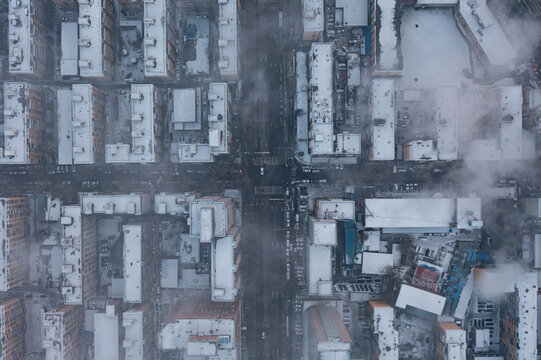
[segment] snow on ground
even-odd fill
[[[458,29],[451,9],[424,9],[416,10],[412,8],[406,8],[401,18],[401,46],[404,64],[404,70],[403,77],[396,80],[398,84],[406,87],[425,88],[433,88],[446,85],[452,85],[471,84],[471,81],[465,78],[463,70],[470,67],[470,53],[468,45]]]

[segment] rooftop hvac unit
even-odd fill
[[[117,155],[118,153],[119,147],[115,145],[108,147],[109,153],[111,155]]]
[[[470,219],[469,224],[472,228],[482,228],[483,226],[483,221],[481,220],[471,220]]]
[[[90,61],[84,60],[79,60],[78,62],[78,66],[82,68],[92,68],[91,63]]]
[[[506,122],[508,123],[513,122],[513,116],[511,115],[506,115],[502,117],[502,122]]]
[[[159,214],[166,214],[167,212],[167,204],[164,202],[163,202],[159,204],[156,211]]]
[[[10,33],[8,36],[9,41],[11,41],[13,43],[17,43],[20,39],[18,34],[14,33]]]
[[[62,288],[62,295],[69,295],[73,294],[73,287],[69,286],[65,286],[63,287]]]
[[[131,119],[133,121],[142,121],[144,118],[144,114],[142,113],[138,113],[140,114],[132,114]]]
[[[374,120],[374,125],[377,126],[381,126],[385,125],[386,121],[386,119],[382,118],[377,118],[375,119]]]
[[[151,17],[145,17],[143,20],[144,24],[147,25],[151,25],[155,24],[155,18]]]
[[[138,131],[132,131],[131,136],[132,134],[132,138],[140,138],[144,136],[144,131],[142,130]]]
[[[220,60],[218,63],[218,65],[220,69],[224,69],[228,67],[229,65],[229,61],[227,60]]]
[[[91,41],[88,39],[79,39],[78,44],[81,47],[87,47],[87,48],[91,46]]]
[[[77,120],[75,120],[72,122],[72,126],[75,127],[84,127],[85,123],[81,121]]]
[[[224,17],[222,17],[218,19],[219,26],[220,25],[228,25],[229,23],[229,19]]]
[[[227,4],[228,2],[228,0],[218,0],[218,4]]]
[[[115,310],[115,306],[111,304],[107,304],[109,305],[106,305],[106,317],[110,318],[114,317],[116,312]]]
[[[144,98],[143,93],[137,92],[132,92],[131,95],[131,99],[134,100],[142,100]]]
[[[213,295],[216,297],[224,296],[225,294],[225,290],[222,288],[215,288],[213,291]]]
[[[54,343],[55,344],[54,340],[43,340],[42,343],[42,347],[46,349],[49,348],[53,348],[55,347]],[[45,322],[43,322],[43,326],[45,326]]]
[[[16,112],[12,109],[4,109],[4,116],[9,117],[15,116]]]
[[[16,155],[15,151],[13,150],[8,149],[4,149],[3,152],[3,156],[6,157],[15,157]]]
[[[3,158],[4,156],[4,150],[1,146],[0,148],[0,158]]]
[[[216,115],[209,115],[208,117],[208,121],[210,122],[214,122],[218,121],[218,116]]]
[[[93,214],[93,204],[91,203],[87,203],[84,207],[83,212],[84,210],[84,214],[89,215]]]
[[[131,215],[137,214],[136,213],[136,203],[134,202],[128,202],[127,207],[127,213]]]
[[[315,135],[314,140],[320,142],[318,141],[322,141],[324,140],[324,136],[320,134],[316,134],[318,135]]]
[[[156,68],[157,64],[157,63],[156,59],[152,59],[150,58],[146,60],[144,64],[145,64],[146,67]]]
[[[62,216],[60,220],[61,221],[61,225],[71,225],[73,222],[73,218],[68,216]]]
[[[130,339],[125,339],[124,341],[123,339],[122,346],[124,348],[129,348],[133,346],[134,345],[134,341]],[[124,326],[124,321],[123,324]]]
[[[71,237],[66,237],[61,239],[61,246],[73,246],[73,238]]]
[[[114,212],[115,204],[112,202],[108,202],[105,207],[105,213],[108,214],[114,214]]]
[[[68,274],[73,272],[73,265],[71,264],[63,264],[61,270],[63,274]]]
[[[122,321],[122,326],[124,327],[128,327],[132,326],[135,322],[135,319],[131,318],[124,318]]]
[[[157,41],[156,38],[146,38],[144,41],[144,45],[147,46],[156,46]]]
[[[134,147],[132,152],[135,154],[140,155],[142,155],[144,152],[144,148],[145,150],[144,146],[138,146]]]
[[[219,39],[218,42],[218,46],[220,47],[224,47],[228,46],[229,41],[225,39]]]
[[[212,93],[208,93],[208,100],[211,101],[215,101],[219,99],[218,95]]]
[[[8,15],[8,19],[11,23],[13,25],[18,25],[19,23],[19,19],[20,19],[18,15],[13,13]]]
[[[81,25],[90,26],[91,22],[91,21],[89,16],[85,16],[83,17],[79,17],[78,20],[78,24]]]
[[[22,56],[14,55],[13,55],[9,57],[9,61],[12,66],[15,66],[21,63],[22,61]]]
[[[84,153],[85,151],[84,152],[84,147],[82,146],[74,146],[72,149],[73,153]]]
[[[18,131],[11,129],[13,128],[9,128],[4,130],[4,136],[9,137],[15,137],[18,133]]]
[[[144,0],[145,3],[155,3],[155,0]]]
[[[72,98],[72,102],[81,102],[83,101],[83,97],[80,95],[73,95]]]

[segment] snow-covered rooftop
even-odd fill
[[[341,133],[336,135],[336,147],[335,154],[340,155],[357,155],[361,153],[361,134]]]
[[[196,200],[196,195],[193,193],[185,193],[181,194],[175,193],[171,194],[163,193],[159,193],[154,196],[154,209],[155,213],[160,214],[165,214],[176,215],[185,214],[189,212],[189,203]]]
[[[482,226],[481,207],[481,198],[456,198],[456,219],[458,229],[462,229],[471,230]]]
[[[144,322],[145,311],[141,310],[136,309],[123,312],[122,324],[124,331],[123,347],[125,352],[125,359],[136,360],[144,360],[144,337],[145,325],[150,326]],[[150,343],[145,345],[150,346]]]
[[[360,26],[364,26],[368,25],[368,0],[336,0],[335,7],[337,9],[336,13],[340,8],[343,15],[343,26],[348,26],[353,27]]]
[[[520,275],[515,285],[515,290],[518,298],[517,309],[517,330],[518,334],[517,339],[517,360],[525,360],[535,358],[537,351],[537,340],[536,335],[538,326],[537,321],[537,273],[531,272]]]
[[[311,96],[309,117],[310,125],[310,147],[312,155],[326,155],[334,153],[333,134],[333,120],[334,112],[333,89],[333,64],[332,43],[312,43],[311,49],[309,54],[310,64],[310,82],[309,87]]]
[[[29,131],[30,123],[28,107],[24,106],[29,99],[28,91],[32,85],[22,82],[5,82],[4,85],[4,148],[0,148],[0,164],[28,164],[32,162],[29,156]]]
[[[330,355],[332,359],[344,359],[349,357],[342,357],[340,353],[342,351],[349,351],[351,346],[352,341],[341,317],[336,308],[332,306],[318,305],[312,306],[307,310],[314,328],[317,339],[317,347],[321,354],[321,359],[328,359]]]
[[[98,312],[94,313],[94,351],[96,359],[101,359],[120,360],[119,355],[119,325],[120,327],[119,319],[119,315],[115,310],[111,310],[110,306],[114,309],[114,305],[105,305],[110,308],[104,312]]]
[[[152,1],[144,1],[144,13],[143,17],[144,29],[144,69],[146,77],[155,77],[168,78],[171,72],[171,68],[174,66],[171,62],[167,52],[167,47],[173,45],[167,43],[173,41],[171,40],[174,24],[170,24],[171,17],[170,0],[154,0]]]
[[[219,25],[219,37],[218,41],[219,53],[219,60],[218,65],[221,75],[224,80],[235,80],[239,77],[238,60],[238,29],[237,0],[218,0],[219,12],[218,27]]]
[[[490,65],[503,65],[512,61],[518,55],[495,18],[488,6],[486,0],[460,0],[458,8],[459,27],[463,26],[465,32],[469,35],[466,37],[473,37],[486,56]],[[463,22],[459,20],[462,18]]]
[[[229,134],[228,130],[229,112],[229,95],[227,83],[211,83],[209,89],[208,96],[208,100],[210,104],[210,109],[208,118],[209,126],[209,143],[213,154],[221,154],[229,152]]]
[[[199,126],[196,130],[201,128],[201,121],[200,104],[197,104],[196,88],[190,88],[186,89],[174,89],[173,93],[174,107],[172,122],[173,130],[187,130],[184,126],[190,125],[192,126],[196,124]]]
[[[60,71],[60,75],[65,76],[70,76],[78,75],[78,62],[79,56],[78,33],[78,26],[77,22],[61,22],[61,50]]]
[[[123,252],[124,272],[123,276],[124,280],[124,303],[141,303],[143,296],[142,290],[143,272],[142,257],[143,241],[150,241],[150,239],[142,239],[142,225],[138,224],[139,225],[123,225],[124,242],[123,247]]]
[[[389,267],[393,268],[393,254],[374,252],[366,252],[366,251],[362,253],[362,273],[367,274],[371,274],[384,275]]]
[[[63,261],[62,270],[64,281],[62,291],[64,298],[64,303],[72,305],[81,305],[83,302],[83,277],[82,264],[83,260],[82,251],[82,220],[81,209],[79,205],[62,206],[62,215],[61,222],[63,225],[62,243],[63,255]]]
[[[211,162],[214,160],[211,148],[209,144],[193,144],[180,144],[178,150],[179,162]]]
[[[310,295],[330,295],[332,292],[332,265],[331,252],[332,248],[330,246],[312,245],[308,245],[308,264],[307,268],[308,290]]]
[[[404,144],[403,146],[404,160],[418,161],[438,160],[437,151],[433,140],[416,140]]]
[[[81,203],[81,207],[80,212],[90,215],[91,214],[111,214],[142,215],[148,213],[151,209],[151,200],[148,194],[135,193],[127,194],[114,194],[80,193]]]
[[[31,37],[36,36],[32,28],[36,25],[33,24],[33,14],[27,9],[36,6],[35,2],[30,0],[9,0],[9,13],[8,17],[9,21],[8,31],[9,51],[9,72],[13,74],[34,74],[34,68],[32,58],[37,55],[31,45],[32,42]]]
[[[131,106],[131,136],[132,140],[131,144],[106,144],[106,163],[139,163],[156,162],[158,157],[156,150],[160,146],[157,144],[155,123],[158,115],[155,110],[161,103],[160,95],[157,88],[151,84],[133,84],[131,87],[131,94],[130,98]]]
[[[324,28],[324,11],[323,0],[303,0],[303,26],[304,32],[323,32]]]
[[[221,198],[217,199],[203,198],[190,202],[190,215],[189,219],[190,229],[190,235],[195,236],[200,236],[201,230],[201,210],[208,208],[213,208],[214,237],[220,238],[226,236],[227,233],[234,219],[234,215],[230,198]]]
[[[322,219],[346,220],[351,219],[355,219],[355,202],[351,200],[337,199],[317,199],[317,218]]]
[[[437,315],[441,315],[445,306],[446,298],[442,296],[405,284],[402,284],[396,301],[395,306],[399,308],[405,309],[409,306],[432,313]]]
[[[395,160],[395,142],[394,133],[395,129],[394,110],[394,83],[392,79],[375,79],[372,81],[371,92],[371,125],[372,131],[371,160]]]
[[[212,246],[212,262],[211,260],[212,274],[211,281],[212,301],[234,301],[237,290],[235,287],[235,274],[236,270],[235,259],[235,240],[233,235],[229,235],[223,238],[216,239]]]
[[[313,217],[310,217],[309,229],[310,235],[310,240],[311,244],[318,245],[322,245],[335,246],[337,243],[337,226],[335,220],[321,219],[317,219]]]
[[[396,0],[377,0],[377,5],[380,9],[380,13],[378,35],[379,49],[377,63],[377,70],[395,70],[399,64],[397,45],[398,47],[398,41],[397,30],[395,26],[395,21],[397,2]]]
[[[454,87],[439,87],[436,92],[437,112],[437,116],[436,120],[437,124],[437,140],[438,160],[457,160],[458,156],[458,150],[456,126],[457,126],[457,109],[458,100],[457,89]]]
[[[56,309],[57,310],[43,312],[41,319],[41,333],[42,345],[45,350],[46,355],[46,359],[64,359],[65,356],[73,355],[73,352],[66,346],[62,346],[65,344],[65,340],[69,335],[76,336],[78,334],[67,334],[73,325],[79,323],[77,320],[73,323],[69,319],[73,316],[82,316],[78,307],[69,305]]]
[[[57,94],[58,129],[58,164],[63,165],[69,165],[73,164],[73,150],[72,127],[72,89],[58,89]]]
[[[377,337],[378,351],[378,360],[398,360],[399,356],[399,343],[398,332],[394,327],[394,309],[386,303],[382,301],[370,301],[369,305],[372,310],[373,317],[372,319],[374,335]]]
[[[501,92],[500,115],[501,115],[500,132],[500,140],[499,138],[502,159],[509,160],[518,160],[522,158],[522,103],[523,105],[522,89],[522,85],[512,85],[510,86],[503,86],[500,88]]]
[[[95,161],[94,150],[96,146],[94,143],[96,128],[95,122],[101,120],[94,117],[93,108],[93,103],[95,100],[93,95],[94,87],[90,84],[72,84],[72,120],[73,164],[93,164]]]
[[[163,288],[177,288],[179,285],[179,259],[175,258],[171,259],[161,259],[160,286]]]
[[[79,65],[80,75],[83,77],[100,78],[104,77],[106,72],[104,68],[104,55],[103,51],[104,47],[104,43],[102,27],[104,27],[103,19],[104,17],[104,10],[101,0],[78,0],[79,6],[79,16],[78,20],[79,28]]]
[[[460,328],[453,322],[445,322],[443,323],[439,323],[440,328],[444,334],[443,342],[445,343],[446,354],[446,359],[453,360],[466,360],[466,350],[467,346],[466,341],[466,335],[465,331]]]

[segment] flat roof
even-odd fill
[[[403,146],[404,160],[419,161],[438,160],[438,153],[433,140],[415,140],[404,144]]]
[[[394,81],[391,79],[373,79],[371,86],[371,130],[372,128],[371,160],[395,160],[395,143],[394,92]]]
[[[362,252],[362,273],[369,274],[384,275],[388,269],[393,267],[393,254],[374,252]]]
[[[442,296],[405,284],[402,284],[397,298],[395,304],[396,307],[405,309],[409,306],[432,313],[437,315],[441,315],[445,306],[446,298]]]
[[[304,32],[322,32],[324,29],[324,13],[323,0],[303,0],[303,26]]]
[[[150,196],[147,194],[138,193],[122,194],[109,194],[87,193],[80,193],[81,205],[81,211],[85,214],[117,214],[140,215],[148,213],[151,209]]]
[[[502,159],[507,160],[518,160],[522,158],[522,106],[523,102],[522,89],[522,85],[512,85],[510,86],[504,86],[500,87],[501,94],[500,113],[501,117],[500,130],[500,140],[499,138]]]
[[[78,62],[79,56],[78,33],[78,22],[61,22],[61,50],[60,75],[66,76],[67,75],[78,75]]]
[[[352,341],[343,321],[335,307],[329,306],[317,305],[309,308],[308,311],[318,339],[318,343],[335,342],[352,344]]]
[[[143,284],[142,273],[143,269],[142,264],[142,253],[143,241],[150,241],[150,239],[142,239],[142,224],[123,225],[123,233],[124,237],[123,250],[124,273],[123,275],[124,281],[124,302],[129,303],[141,303],[143,298],[142,290]]]
[[[171,18],[169,8],[170,4],[170,0],[155,0],[153,1],[144,1],[144,13],[143,17],[144,31],[144,37],[143,41],[144,47],[144,57],[145,61],[144,71],[146,77],[168,77],[170,72],[168,69],[173,64],[168,64],[169,60],[167,52],[167,44],[172,40],[170,35],[175,24],[168,24]]]
[[[311,48],[309,55],[310,63],[309,69],[311,74],[309,87],[311,96],[309,117],[310,125],[310,147],[312,155],[326,155],[334,153],[333,135],[334,131],[333,126],[334,107],[333,94],[333,66],[332,43],[319,43],[313,42]]]
[[[34,36],[31,26],[33,22],[33,15],[27,10],[31,5],[35,7],[34,1],[26,0],[9,0],[9,23],[8,28],[9,36],[9,72],[15,74],[33,74],[34,69],[31,63],[34,55],[31,50],[32,36]]]
[[[486,0],[459,0],[458,13],[463,19],[466,27],[470,30],[468,33],[473,36],[492,65],[503,65],[512,61],[518,55],[487,5]],[[459,25],[463,24],[459,21]]]
[[[99,359],[110,360],[120,360],[119,353],[119,319],[118,314],[114,314],[114,316],[109,316],[104,312],[96,312],[94,315],[94,347],[95,357]]]
[[[228,128],[229,116],[229,92],[227,83],[211,83],[209,88],[208,95],[209,107],[210,107],[208,119],[209,127],[209,142],[213,155],[218,154],[229,153],[229,132]],[[213,135],[216,136],[214,140],[212,139]]]
[[[365,226],[371,228],[441,228],[443,229],[451,227],[455,220],[455,203],[454,199],[446,198],[405,198],[401,199],[391,198],[365,199]]]
[[[308,272],[307,277],[308,281],[309,293],[313,295],[331,295],[323,289],[327,287],[320,287],[320,282],[332,282],[331,246],[309,245],[308,248],[308,265],[307,270]]]
[[[62,290],[64,297],[64,303],[70,305],[81,305],[83,302],[83,279],[82,264],[83,260],[82,251],[82,220],[81,209],[79,205],[62,206],[62,216],[61,221],[63,224],[62,230],[63,230],[62,238],[63,262],[62,270],[64,279],[64,286]]]
[[[535,358],[537,351],[537,310],[537,273],[533,272],[529,272],[521,275],[517,280],[515,287],[518,299],[517,310],[517,331],[518,335],[517,348],[518,355],[516,360],[526,360]]]
[[[72,127],[72,89],[58,89],[57,94],[58,129],[58,164],[63,165],[69,165],[73,164],[73,150]]]
[[[178,150],[179,162],[213,162],[213,156],[211,148],[209,144],[180,144]]]
[[[335,8],[339,8],[343,9],[343,25],[353,27],[364,26],[368,25],[368,0],[336,0]]]
[[[220,73],[225,80],[235,80],[239,77],[238,62],[238,32],[237,28],[238,24],[237,5],[237,1],[233,0],[218,0],[219,12],[219,20],[218,18],[219,34],[218,44],[219,50],[219,61],[218,66],[220,70]]]
[[[456,208],[457,228],[469,230],[473,229],[478,227],[472,225],[470,221],[481,221],[482,218],[481,213],[481,198],[456,198]]]
[[[28,90],[32,85],[24,82],[4,82],[4,130],[3,134],[4,140],[4,149],[0,148],[0,164],[28,164],[31,160],[28,156],[28,131],[29,123],[27,106],[24,106],[29,99]]]
[[[95,0],[87,1],[79,1],[79,16],[78,20],[79,28],[79,68],[81,77],[103,77],[105,73],[103,65],[104,58],[103,49],[103,34],[102,29],[104,25],[102,18],[104,14],[103,12],[102,1]]]
[[[161,259],[160,286],[163,288],[179,288],[179,270],[180,264],[178,258],[171,259]]]
[[[184,214],[189,212],[189,203],[196,200],[196,193],[160,193],[154,195],[154,209],[155,213],[160,214],[166,214],[175,215]]]
[[[438,160],[458,160],[458,147],[456,127],[457,125],[457,110],[458,100],[457,87],[448,87],[439,87],[436,91],[437,113],[436,117],[437,127],[437,142]]]
[[[211,281],[212,301],[234,301],[236,293],[235,284],[235,274],[236,270],[235,261],[235,241],[234,236],[230,235],[223,238],[217,239],[212,244],[212,262],[211,260],[212,274]]]
[[[155,109],[160,102],[158,98],[159,94],[157,88],[151,84],[132,84],[130,97],[131,109],[131,144],[106,144],[106,163],[144,163],[157,161],[155,150],[157,146],[156,141],[155,125],[156,117]]]
[[[319,219],[313,218],[315,217],[310,217],[310,227],[311,243],[317,245],[324,245],[335,246],[337,243],[337,226],[335,220]]]
[[[448,322],[446,323],[439,323],[439,327],[444,331],[445,335],[444,339],[446,346],[446,355],[447,359],[460,360],[466,360],[466,350],[467,346],[466,341],[466,332],[459,327],[453,322]]]
[[[73,158],[74,164],[94,164],[94,151],[95,121],[101,121],[93,116],[93,105],[94,99],[93,95],[94,87],[90,84],[72,84],[72,124]]]
[[[373,313],[372,323],[374,334],[377,338],[377,343],[379,356],[378,360],[399,360],[399,341],[398,332],[394,327],[394,309],[386,303],[382,301],[370,301],[369,303],[371,306]]]
[[[335,155],[357,155],[361,153],[361,134],[341,133],[336,135],[336,148]]]
[[[151,346],[151,344],[145,344],[145,337],[144,330],[149,331],[145,326],[145,317],[151,309],[149,304],[146,304],[139,308],[123,312],[122,325],[124,329],[124,335],[123,346],[125,353],[125,358],[132,360],[144,360],[144,346]]]
[[[317,199],[317,218],[322,219],[329,219],[342,220],[355,219],[355,203],[353,200],[337,199]]]
[[[226,236],[230,223],[233,219],[229,218],[234,215],[231,213],[229,204],[231,200],[230,198],[208,199],[203,198],[190,202],[190,215],[189,219],[190,229],[190,235],[199,237],[201,228],[200,224],[201,220],[201,210],[205,208],[212,208],[214,217],[213,221],[214,223],[214,236],[218,238]]]
[[[196,88],[191,88],[189,89],[174,89],[173,92],[174,107],[173,118],[173,122],[186,123],[192,123],[196,122]]]
[[[379,47],[377,63],[379,70],[395,69],[399,63],[397,48],[398,46],[398,41],[397,30],[395,24],[395,20],[397,1],[395,0],[377,0],[377,5],[380,10],[380,15],[379,22],[380,26],[377,33],[378,37]],[[377,51],[375,48],[373,51]]]

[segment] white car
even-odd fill
[[[260,170],[260,175],[264,175],[264,167],[261,167]]]

